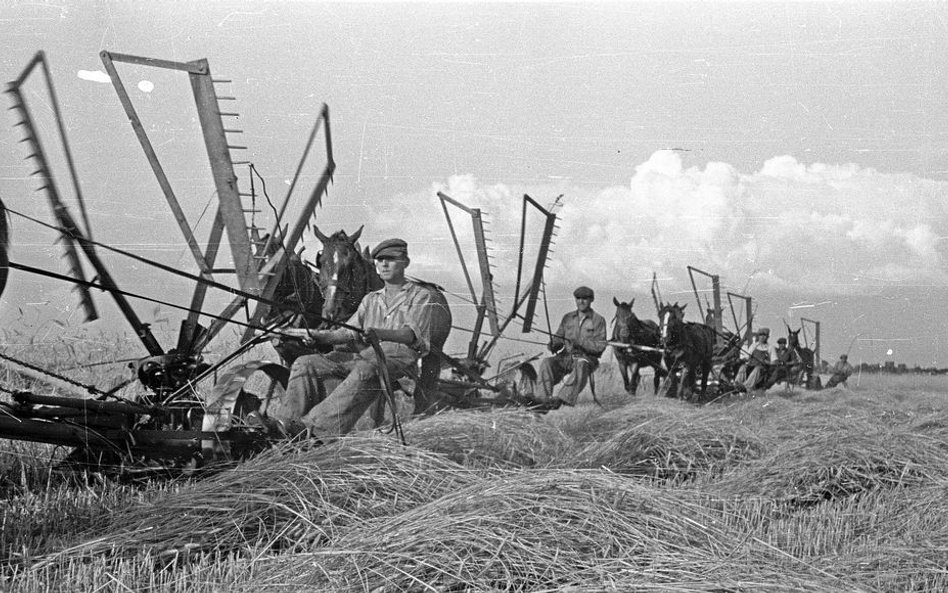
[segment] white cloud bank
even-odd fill
[[[802,164],[790,156],[773,157],[755,173],[742,173],[726,163],[712,162],[700,167],[685,168],[678,153],[660,150],[636,168],[628,186],[589,191],[581,188],[485,186],[471,176],[455,176],[435,187],[469,206],[482,208],[492,221],[491,234],[498,281],[512,291],[520,226],[520,198],[525,192],[544,204],[560,193],[565,193],[560,226],[547,282],[560,289],[585,283],[618,294],[647,292],[653,271],[659,275],[664,290],[688,290],[687,265],[720,275],[726,286],[739,291],[749,283],[749,292],[761,289],[844,294],[857,294],[893,284],[948,285],[946,270],[948,219],[944,197],[948,184],[904,174],[888,174],[855,165]],[[432,222],[425,230],[429,243],[412,250],[417,270],[463,287],[460,272],[445,272],[445,268],[456,268],[456,258],[444,220]],[[412,201],[400,200],[407,213],[374,225],[383,235],[413,235],[403,224],[413,211],[442,214],[433,190]],[[454,220],[460,231],[469,240],[469,223]],[[476,265],[471,253],[468,264]]]

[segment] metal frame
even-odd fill
[[[260,238],[259,229],[248,224],[246,214],[251,211],[242,204],[241,198],[252,195],[239,192],[231,151],[246,148],[228,143],[227,135],[243,131],[224,127],[222,118],[238,115],[222,111],[217,103],[233,97],[218,97],[213,85],[230,81],[212,79],[207,59],[177,62],[102,51],[100,56],[134,132],[199,269],[200,282],[196,282],[187,317],[182,323],[176,347],[177,354],[196,355],[247,303],[249,297],[260,296],[244,335],[244,341],[252,335],[254,326],[265,314],[285,268],[311,217],[331,182],[334,169],[328,107],[323,105],[311,132],[295,176],[265,244]],[[149,324],[142,322],[95,251],[72,157],[44,52],[39,51],[5,91],[13,96],[13,108],[22,116],[16,125],[24,127],[30,153],[27,158],[37,164],[33,175],[41,178],[41,188],[48,197],[67,257],[70,275],[75,281],[88,320],[97,318],[77,249],[81,248],[98,277],[98,284],[111,295],[151,356],[164,355],[165,351],[150,331]],[[202,252],[197,238],[185,215],[116,67],[116,62],[180,71],[189,76],[218,198],[218,208],[206,239],[207,249]],[[38,132],[21,88],[38,66],[42,69],[73,184],[86,228],[81,228],[61,199]],[[305,162],[320,130],[324,133],[327,162],[313,190],[288,234],[282,219]],[[199,322],[209,284],[215,284],[214,274],[235,273],[241,292],[205,330]],[[214,268],[225,230],[236,268],[227,270]]]
[[[729,291],[727,294],[729,305],[736,329],[739,333],[742,326],[734,306],[734,299],[744,300],[745,310],[744,312],[746,321],[744,328],[744,332],[743,341],[749,345],[753,340],[753,320],[752,297],[734,293]]]
[[[498,336],[501,331],[497,314],[496,301],[493,286],[493,281],[487,249],[487,241],[481,209],[468,207],[440,191],[437,192],[462,268],[472,301],[476,307],[477,313],[472,336],[468,350],[468,358],[473,359],[478,357],[477,348],[485,317],[488,319],[492,336]],[[479,267],[482,293],[479,298],[476,293],[461,245],[456,232],[448,208],[448,204],[470,215],[474,234],[475,248]]]
[[[532,329],[532,320],[535,315],[535,309],[540,288],[544,289],[544,304],[546,304],[545,286],[543,280],[543,271],[547,266],[547,261],[551,252],[552,239],[557,228],[556,222],[557,217],[553,210],[559,205],[562,195],[558,196],[549,210],[542,207],[528,195],[524,193],[521,222],[521,233],[518,257],[518,270],[512,309],[510,314],[504,321],[498,334],[482,348],[478,358],[485,359],[496,344],[506,328],[518,315],[519,308],[527,301],[527,309],[521,318],[523,322],[522,333],[529,333]],[[524,256],[524,246],[526,226],[527,208],[528,204],[534,207],[545,217],[544,228],[534,268],[534,274],[524,293],[520,294]],[[548,333],[552,334],[552,329],[548,327]],[[549,322],[549,315],[547,310],[547,319]]]
[[[718,275],[709,273],[689,265],[687,267],[692,286],[701,316],[702,321],[705,319],[706,313],[699,296],[694,276],[695,272],[711,279],[712,287],[714,330],[719,341],[723,328],[722,310],[720,287],[720,280]]]
[[[119,289],[93,247],[121,252],[91,238],[82,196],[44,53],[39,51],[7,90],[12,96],[30,151],[27,160],[32,160],[52,208],[56,225],[33,221],[59,231],[69,259],[70,276],[9,262],[8,267],[71,282],[81,290],[88,317],[96,316],[87,288],[94,287],[110,293],[151,356],[140,360],[138,378],[158,395],[159,399],[144,398],[137,402],[104,402],[115,390],[106,392],[59,377],[65,384],[96,394],[97,399],[52,397],[23,392],[13,393],[14,402],[4,404],[0,418],[0,436],[77,447],[89,453],[92,464],[105,455],[134,460],[142,456],[163,461],[194,461],[203,448],[207,460],[221,452],[241,456],[266,446],[269,438],[259,430],[230,430],[208,422],[238,410],[245,378],[258,370],[285,386],[288,370],[273,363],[244,364],[239,379],[216,387],[204,416],[192,414],[207,404],[192,387],[263,340],[264,336],[248,339],[260,326],[259,322],[270,306],[284,269],[296,255],[295,249],[328,187],[334,171],[328,108],[323,105],[309,138],[295,176],[268,235],[263,238],[240,198],[257,196],[239,192],[231,151],[246,148],[228,143],[228,135],[243,132],[223,127],[223,118],[238,115],[221,110],[218,102],[234,98],[218,96],[213,85],[230,81],[212,79],[207,61],[176,62],[107,52],[99,53],[132,127],[200,271],[198,277],[123,251],[128,256],[196,282],[188,317],[182,323],[177,348],[166,353],[126,300],[126,296],[151,299]],[[189,78],[219,203],[204,251],[187,220],[115,65],[119,62],[185,72]],[[39,135],[21,88],[38,66],[42,68],[59,135],[85,223],[82,229],[61,199]],[[283,219],[304,164],[320,130],[324,136],[327,162],[297,220],[285,225]],[[250,301],[257,301],[241,345],[214,365],[204,364],[201,352],[208,341],[222,329]],[[202,311],[209,285],[236,295],[220,316]],[[235,267],[226,271],[214,268],[226,232]],[[98,282],[86,281],[77,247],[81,249],[98,276]],[[214,281],[214,274],[235,273],[239,289]],[[201,314],[215,319],[207,330],[197,322]],[[194,423],[203,421],[203,430],[194,430]],[[8,361],[23,365],[20,361],[4,356]]]
[[[517,286],[515,290],[515,304],[519,296],[520,268],[523,260],[525,229],[528,204],[536,209],[544,218],[544,227],[533,275],[531,280],[526,290],[527,298],[527,304],[524,314],[524,321],[522,333],[529,333],[532,328],[532,321],[535,314],[539,291],[543,280],[543,272],[546,267],[555,230],[558,228],[556,224],[557,216],[553,211],[544,208],[528,195],[524,193],[523,202],[521,232],[519,253]],[[516,303],[510,317],[515,314],[518,306]],[[562,194],[554,202],[554,208],[559,202]]]
[[[477,313],[467,355],[470,360],[485,360],[511,322],[517,317],[521,306],[527,302],[527,312],[521,317],[524,322],[523,333],[530,332],[540,289],[543,283],[543,274],[551,251],[552,239],[555,233],[557,216],[553,211],[563,196],[558,196],[550,209],[544,208],[526,193],[523,197],[517,276],[511,311],[501,322],[498,316],[487,238],[482,210],[465,205],[439,190],[438,195],[461,265],[472,301],[475,305]],[[455,207],[471,217],[482,289],[480,298],[476,293],[470,272],[447,205]],[[536,262],[533,267],[532,277],[521,295],[522,276],[524,261],[524,246],[527,214],[530,207],[535,208],[544,218],[544,226]],[[491,339],[478,348],[485,317],[490,325]]]
[[[87,321],[98,317],[89,294],[81,263],[75,245],[79,245],[99,277],[99,282],[112,296],[120,310],[130,323],[150,355],[164,355],[163,350],[151,332],[149,326],[141,321],[123,294],[119,290],[110,273],[96,253],[92,242],[72,217],[62,200],[55,183],[36,127],[21,88],[38,65],[42,68],[73,182],[85,218],[85,212],[77,177],[44,52],[39,51],[15,80],[9,84],[6,92],[14,97],[14,109],[24,118],[16,124],[25,128],[26,136],[22,141],[28,143],[31,151],[27,158],[34,161],[38,168],[32,175],[41,177],[42,183],[41,188],[46,194],[59,228],[63,229],[61,236],[72,277],[78,280],[81,303],[87,314]]]
[[[127,116],[203,278],[212,281],[215,273],[234,273],[241,291],[269,300],[274,294],[288,260],[306,228],[307,223],[332,180],[335,164],[333,160],[328,107],[324,104],[314,125],[295,175],[266,243],[260,244],[258,229],[248,225],[246,214],[252,211],[242,203],[242,198],[252,195],[240,192],[234,165],[247,163],[232,160],[231,151],[247,148],[229,143],[228,134],[241,134],[242,130],[224,127],[223,118],[238,117],[237,113],[221,110],[220,101],[234,98],[218,96],[214,84],[229,84],[229,80],[212,78],[207,59],[177,62],[103,51],[100,56]],[[116,62],[187,72],[194,97],[210,166],[218,197],[218,207],[209,232],[206,252],[202,252],[167,177],[115,66]],[[247,297],[237,296],[205,331],[201,330],[198,321],[208,286],[198,282],[192,296],[189,317],[183,322],[179,342],[179,350],[200,351],[247,302]],[[313,191],[288,235],[282,225],[282,218],[314,141],[321,127],[324,131],[327,162]],[[225,229],[235,267],[231,270],[213,268]],[[252,325],[264,316],[269,306],[259,301],[250,319]],[[272,255],[267,255],[274,241],[280,241],[281,245]],[[248,327],[242,338],[248,339],[254,330]]]
[[[805,341],[804,346],[808,346],[807,333],[807,324],[810,324],[814,329],[814,346],[813,350],[814,354],[814,372],[819,373],[822,367],[821,348],[821,322],[807,318],[801,318],[801,327],[803,331]]]

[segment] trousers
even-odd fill
[[[752,366],[745,364],[740,368],[736,377],[736,381],[742,384],[747,391],[750,391],[761,387],[768,374],[767,370],[763,367],[759,365]]]
[[[597,361],[562,353],[545,359],[540,363],[539,374],[539,386],[544,401],[552,401],[554,387],[566,378],[556,397],[567,405],[575,405],[579,395],[585,387],[595,369]]]
[[[314,438],[339,436],[350,432],[366,410],[385,394],[379,378],[380,362],[371,348],[366,348],[353,358],[341,362],[330,355],[314,354],[299,356],[293,363],[285,395],[286,411],[280,419],[285,425],[288,432],[294,435],[307,430]],[[387,342],[382,342],[382,349],[390,376],[393,381],[405,375],[417,362],[419,357],[417,352],[405,345]],[[342,380],[329,394],[325,392],[330,379]]]

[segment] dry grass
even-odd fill
[[[726,422],[695,424],[672,417],[660,417],[620,430],[605,441],[590,443],[562,461],[565,467],[596,468],[627,475],[679,482],[702,476],[713,476],[742,460],[760,457],[762,446],[755,439]]]
[[[48,556],[47,562],[110,554],[122,556],[144,553],[165,557],[206,552],[222,553],[254,549],[291,549],[330,541],[336,529],[354,522],[403,511],[478,480],[478,475],[441,456],[427,451],[400,445],[383,437],[350,437],[322,447],[293,443],[266,453],[236,468],[173,490],[149,503],[132,505],[115,512],[104,524],[78,537],[77,541]]]
[[[838,579],[815,572],[784,570],[779,584],[768,575],[768,564],[750,550],[742,554],[740,540],[716,525],[718,516],[700,504],[667,490],[642,485],[614,475],[576,470],[536,470],[499,476],[488,483],[470,486],[394,517],[371,521],[342,534],[332,547],[268,561],[252,586],[253,590],[386,591],[481,591],[628,590],[681,591],[762,590],[801,591],[831,583],[839,590],[847,589]]]
[[[404,424],[410,447],[400,446],[391,436],[360,434],[320,447],[289,443],[229,470],[195,481],[130,488],[107,482],[68,482],[48,469],[59,453],[45,447],[5,443],[2,449],[0,520],[4,568],[0,591],[89,591],[581,591],[732,592],[853,591],[948,591],[948,378],[871,382],[822,392],[771,393],[700,407],[641,393],[633,398],[613,389],[607,367],[598,385],[603,408],[584,395],[579,405],[539,416],[515,410],[451,412]]]
[[[554,426],[532,413],[516,409],[500,409],[495,411],[474,413],[459,411],[448,412],[408,423],[404,427],[405,439],[414,446],[440,453],[465,466],[479,467],[527,468],[547,465],[562,457],[574,444],[571,438]]]
[[[948,452],[939,440],[903,430],[892,430],[859,420],[843,423],[830,419],[822,430],[803,430],[793,438],[779,441],[762,457],[730,469],[719,479],[708,485],[709,489],[722,496],[754,496],[801,504],[812,504],[885,488],[922,486],[948,477]]]

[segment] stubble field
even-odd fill
[[[4,591],[663,591],[948,591],[948,380],[943,377],[864,375],[844,389],[787,393],[779,388],[761,396],[700,407],[654,396],[647,380],[635,398],[623,396],[613,369],[604,364],[598,382],[602,408],[585,395],[578,406],[539,416],[516,410],[447,413],[405,423],[406,447],[390,436],[367,431],[322,447],[291,443],[205,479],[133,486],[50,471],[63,452],[48,446],[0,441],[0,556]]]

